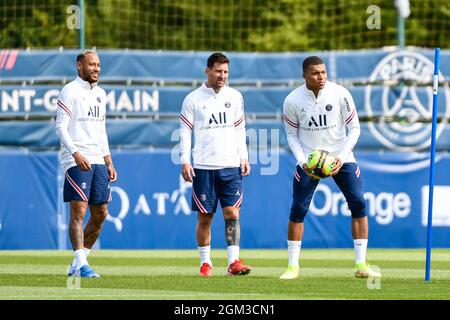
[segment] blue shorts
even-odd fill
[[[365,209],[365,200],[363,196],[363,189],[359,166],[355,163],[344,163],[339,172],[332,177],[346,199],[353,218],[361,218],[366,216]],[[320,180],[316,180],[311,178],[297,165],[294,175],[293,184],[293,200],[291,210],[290,220],[294,222],[302,222],[308,211],[315,190]]]
[[[214,213],[217,208],[218,200],[220,200],[221,206],[223,208],[231,206],[240,208],[243,200],[242,179],[240,168],[226,168],[224,169],[212,170],[194,169],[195,173],[195,177],[193,177],[192,204],[192,210],[204,213]]]
[[[97,164],[93,164],[90,171],[83,171],[77,166],[72,167],[67,170],[65,175],[64,190],[64,202],[68,202],[72,200],[76,200],[88,202],[89,205],[103,204],[112,201],[109,180],[109,176],[106,165]]]

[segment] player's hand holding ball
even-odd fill
[[[333,176],[338,173],[341,168],[343,164],[341,160],[340,161],[339,157],[333,155],[334,158],[335,156],[335,163],[333,169],[332,167],[331,174],[329,175]]]
[[[321,178],[317,176],[313,173],[313,171],[308,168],[307,163],[304,163],[302,167],[302,168],[307,175],[313,179],[318,180]]]

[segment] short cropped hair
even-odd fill
[[[221,64],[225,63],[229,64],[230,62],[227,56],[219,52],[215,52],[217,53],[214,53],[210,56],[209,57],[207,61],[207,67],[211,70],[215,63],[219,63]]]
[[[305,73],[310,65],[317,65],[324,64],[324,62],[320,57],[316,56],[309,56],[304,60],[302,66],[304,74]]]
[[[79,62],[83,61],[86,55],[89,54],[97,54],[96,51],[92,50],[85,50],[79,54],[78,55],[76,59],[77,62]]]

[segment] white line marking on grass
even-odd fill
[[[35,289],[32,291],[41,291],[39,295],[35,294],[25,295],[4,295],[0,294],[0,299],[55,299],[76,298],[80,299],[89,298],[99,298],[114,297],[122,299],[126,297],[133,298],[159,298],[163,297],[167,298],[194,297],[206,297],[204,296],[213,297],[259,297],[265,294],[255,293],[200,293],[188,291],[185,293],[178,293],[172,294],[159,291],[149,292],[143,292],[139,294],[125,293],[126,290],[135,291],[131,289],[117,290],[110,289],[107,291],[112,291],[111,293],[97,294],[84,293],[92,290],[92,288],[80,288],[80,290],[74,291],[68,289],[51,287],[46,288],[44,287],[13,287],[21,289],[24,288],[31,289]],[[46,289],[52,291],[59,290],[61,294],[55,295],[45,295]]]

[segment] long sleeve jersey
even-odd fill
[[[248,153],[246,143],[244,108],[243,98],[240,92],[225,85],[217,94],[212,88],[208,88],[203,82],[202,86],[188,94],[184,100],[180,116],[180,138],[181,164],[190,163],[191,146],[192,131],[194,134],[193,167],[200,169],[219,169],[240,166],[241,161],[248,160]]]
[[[92,164],[105,164],[104,157],[110,153],[105,124],[106,116],[106,92],[95,84],[93,86],[88,82],[78,77],[65,85],[61,91],[57,101],[58,105],[56,123],[56,132],[60,139],[61,146],[60,153],[61,164],[64,171],[76,165],[75,161],[72,155],[78,150]]]
[[[356,162],[352,150],[358,140],[360,133],[360,126],[355,104],[349,91],[340,85],[327,81],[324,88],[319,91],[317,98],[311,90],[307,89],[306,85],[302,85],[291,92],[286,98],[284,102],[284,122],[288,143],[300,167],[306,162],[308,157],[312,150],[317,149],[322,149],[333,153],[338,156],[343,163],[348,162]]]

